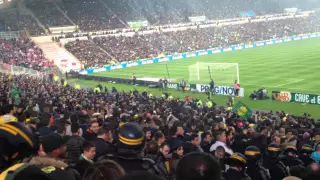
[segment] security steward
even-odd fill
[[[148,171],[156,174],[161,175],[161,172],[152,159],[142,157],[141,154],[145,144],[145,135],[141,127],[136,123],[126,123],[119,128],[118,136],[116,142],[116,147],[115,154],[109,154],[101,157],[98,161],[106,159],[112,160],[116,162],[123,167],[126,173],[130,173],[134,171]]]
[[[291,167],[301,165],[303,166],[303,162],[300,160],[299,160],[297,156],[298,154],[296,147],[292,146],[287,146],[280,155],[280,156],[274,167],[269,169],[272,179],[273,180],[281,180],[286,177],[289,176],[289,171]]]
[[[227,163],[230,167],[224,174],[225,180],[251,180],[251,179],[245,172],[247,164],[247,160],[243,154],[239,153],[235,153],[231,155],[231,157],[226,160],[226,165]]]
[[[256,180],[270,180],[271,178],[268,170],[262,166],[260,165],[261,153],[259,148],[255,146],[248,146],[245,151],[245,157],[246,157],[248,162],[247,171],[246,171],[250,178]]]
[[[60,179],[77,180],[81,178],[68,173],[63,169],[58,169],[51,166],[40,166],[27,163],[21,163],[22,160],[36,154],[39,148],[39,142],[28,128],[21,123],[17,122],[8,122],[0,125],[0,147],[7,147],[5,148],[0,148],[0,179],[3,180],[62,180]]]
[[[301,148],[299,158],[304,164],[306,167],[315,162],[311,157],[311,154],[314,152],[312,146],[308,144],[304,144]]]

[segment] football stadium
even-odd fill
[[[114,77],[127,79],[131,79],[132,72],[136,74],[137,79],[141,79],[153,81],[157,81],[161,78],[167,77],[171,82],[180,82],[183,78],[190,83],[203,84],[209,86],[210,79],[210,75],[217,85],[233,87],[234,80],[238,80],[237,73],[237,63],[239,67],[239,77],[241,86],[245,89],[244,95],[245,97],[238,99],[253,107],[259,107],[256,109],[275,110],[273,111],[281,110],[295,114],[301,114],[307,112],[316,116],[320,115],[318,110],[319,106],[318,98],[313,104],[306,99],[302,98],[293,103],[284,102],[276,102],[271,100],[263,101],[254,101],[249,98],[250,94],[261,88],[265,88],[269,91],[268,95],[272,98],[272,91],[294,92],[304,94],[320,94],[317,88],[320,84],[316,80],[318,74],[317,70],[318,66],[317,57],[319,56],[320,38],[313,38],[260,47],[256,47],[251,49],[243,49],[238,51],[215,54],[189,58],[146,65],[90,74],[92,76],[97,76]],[[121,85],[104,82],[109,86],[115,86],[122,90],[128,89],[132,90],[137,89],[144,89],[147,87],[132,87],[132,85]],[[227,97],[217,95],[213,99],[219,104],[224,105],[227,101]],[[96,82],[81,80],[78,82],[85,85],[94,86],[100,82]],[[169,92],[180,98],[184,98],[187,94],[180,93],[172,90]],[[203,99],[207,99],[205,93],[198,93],[193,96]],[[197,79],[197,63],[201,65],[200,72],[200,80]],[[162,94],[158,90],[148,89],[156,94]],[[295,76],[298,72],[299,76]]]
[[[320,180],[320,72],[320,0],[196,0],[0,0],[0,180],[215,180]]]

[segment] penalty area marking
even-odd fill
[[[303,81],[305,79],[297,79],[297,80],[286,83],[278,85],[275,87],[279,87],[291,84]]]

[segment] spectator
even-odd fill
[[[39,153],[39,156],[35,156],[31,158],[28,162],[29,164],[38,166],[39,167],[45,171],[43,172],[48,172],[48,176],[53,179],[57,178],[58,174],[65,174],[65,177],[69,179],[77,179],[79,173],[69,167],[64,161],[63,163],[63,159],[59,159],[59,158],[63,158],[65,157],[66,149],[66,144],[68,140],[68,138],[62,136],[56,133],[52,134],[48,135],[41,138],[41,141],[40,152],[43,151],[42,153]],[[52,173],[52,169],[57,169],[58,171],[54,173]]]
[[[173,148],[173,151],[170,163],[169,163],[171,167],[169,168],[171,168],[171,172],[172,176],[171,179],[175,179],[176,171],[179,160],[183,157],[184,153],[184,150],[182,145],[177,145],[177,146]]]
[[[168,144],[164,143],[159,147],[159,152],[156,161],[157,165],[162,173],[162,176],[167,178],[168,180],[170,176],[171,174],[171,163],[170,165],[171,156],[169,156],[170,150],[170,148]]]
[[[84,140],[80,135],[80,127],[78,123],[72,123],[71,125],[71,129],[72,135],[68,141],[66,145],[67,147],[68,159],[69,163],[75,163],[79,158],[82,152],[83,148],[83,144]]]
[[[211,155],[203,153],[190,153],[182,158],[179,162],[177,166],[176,173],[176,180],[199,180],[197,179],[206,180],[220,180],[221,178],[221,171],[218,163],[217,162]]]
[[[212,139],[212,135],[211,135],[210,131],[206,131],[202,133],[201,136],[201,141],[200,145],[204,152],[208,153],[210,152],[210,148]]]
[[[113,138],[113,133],[111,129],[106,127],[101,127],[103,128],[100,128],[97,134],[97,138],[93,141],[92,141],[95,145],[96,149],[96,153],[95,160],[97,160],[102,156],[109,154],[113,154],[114,152]]]
[[[96,139],[97,138],[97,134],[99,130],[100,127],[98,121],[91,121],[90,124],[89,128],[85,132],[83,136],[84,138],[85,139],[89,141],[92,141]]]
[[[9,122],[16,122],[17,120],[17,119],[14,115],[13,117],[14,113],[14,106],[11,104],[9,104],[5,106],[2,108],[2,112],[3,114],[4,115],[0,116],[0,124],[6,123]]]
[[[121,178],[125,176],[125,172],[123,168],[120,165],[113,161],[109,160],[103,160],[105,161],[98,162],[90,166],[85,172],[82,179],[85,180],[120,180]]]
[[[155,133],[154,138],[156,142],[157,142],[159,146],[165,142],[165,137],[163,133],[159,131]]]
[[[146,157],[151,159],[155,161],[156,160],[159,149],[159,146],[157,142],[155,141],[149,141],[151,142],[147,143],[146,148]]]
[[[320,143],[319,143],[317,144],[316,144],[314,149],[315,153],[314,151],[311,156],[313,160],[317,162],[318,164],[320,161]]]
[[[91,142],[87,141],[84,141],[83,146],[83,152],[80,156],[78,161],[75,166],[75,169],[80,173],[81,177],[82,177],[88,168],[92,165],[93,165],[94,161],[93,160],[96,154],[96,149],[95,145]]]
[[[198,135],[199,134],[192,134],[191,137],[191,142],[193,147],[192,148],[193,150],[191,151],[196,152],[203,152],[203,151],[200,145],[200,139]]]
[[[226,136],[225,131],[219,131],[221,132],[217,132],[216,137],[216,141],[210,148],[210,152],[211,152],[215,151],[218,146],[220,146],[224,147],[226,153],[231,156],[233,153],[232,148],[231,150],[228,146],[227,148],[226,141]]]

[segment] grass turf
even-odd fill
[[[166,64],[169,70],[170,78],[179,82],[182,78],[189,80],[189,66],[197,63],[195,62],[214,63],[238,63],[239,65],[241,87],[245,88],[245,97],[238,99],[253,109],[270,110],[278,111],[283,110],[289,114],[302,115],[304,112],[309,113],[316,118],[320,118],[320,109],[318,105],[295,103],[280,102],[271,100],[257,101],[250,100],[248,96],[255,90],[265,86],[268,90],[271,97],[271,90],[289,91],[292,92],[316,94],[320,94],[320,81],[317,79],[320,74],[319,70],[320,64],[320,38],[313,38],[304,40],[287,42],[282,44],[270,45],[266,47],[258,47],[249,49],[245,49],[233,52],[228,52],[185,59],[134,67],[123,69],[115,70],[108,72],[102,72],[91,74],[95,76],[117,77],[130,79],[133,72],[136,74],[137,78],[158,78],[167,76]],[[144,87],[134,87],[129,85],[111,84],[106,84],[108,87],[115,86],[119,89],[124,90],[128,90],[136,88],[141,90],[146,89],[153,91],[153,94],[158,95],[162,92]],[[170,91],[174,97],[179,97],[183,98],[190,93],[192,97],[206,99],[205,95],[201,93],[194,94],[189,92],[185,93],[174,91]],[[227,75],[225,79],[219,78],[218,85],[228,85],[232,86],[235,74]],[[225,105],[227,101],[227,96],[215,96],[214,101],[220,105]],[[91,86],[96,86],[98,82],[92,81],[79,80],[80,84]],[[199,81],[192,83],[209,83],[209,79],[204,78]],[[219,76],[225,72],[221,71]],[[213,73],[213,78],[215,81],[215,76]],[[205,74],[209,72],[200,72]]]

